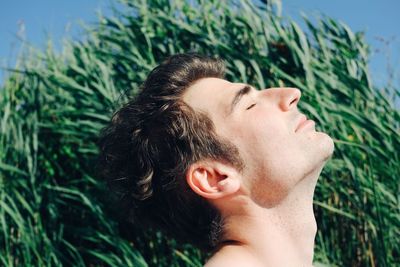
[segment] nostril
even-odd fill
[[[279,88],[280,90],[278,91],[276,91],[280,93],[280,105],[281,109],[285,110],[285,111],[290,109],[294,107],[296,107],[296,103],[300,100],[301,95],[301,91],[299,89],[295,88]]]
[[[292,106],[290,105],[294,104],[299,101],[300,98],[298,97],[294,97],[292,101],[291,101],[289,106]]]
[[[293,99],[290,103],[290,105],[299,101],[301,97],[301,91],[299,89],[295,88],[295,93],[292,95]]]

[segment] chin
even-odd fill
[[[325,133],[321,133],[322,135],[320,147],[320,151],[322,156],[323,156],[323,161],[327,161],[328,160],[332,157],[334,150],[335,147],[333,139],[328,135]]]

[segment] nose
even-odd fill
[[[277,102],[282,110],[287,111],[297,106],[297,104],[299,101],[301,97],[301,92],[300,90],[296,88],[284,87],[280,87],[278,88],[269,88],[268,90],[264,90],[267,92],[276,99]]]

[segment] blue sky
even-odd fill
[[[52,39],[58,48],[64,36],[71,36],[75,39],[79,39],[80,20],[86,23],[92,23],[96,21],[96,10],[101,10],[105,14],[110,13],[108,8],[110,4],[110,0],[71,0],[67,1],[35,0],[2,0],[0,7],[0,67],[13,67],[15,58],[19,50],[21,37],[34,47],[44,47],[48,38]],[[337,0],[333,1],[323,0],[282,0],[283,14],[293,17],[299,22],[301,21],[300,12],[302,11],[309,16],[317,16],[322,12],[349,25],[353,31],[366,31],[366,41],[372,46],[372,52],[370,66],[370,71],[375,84],[382,87],[389,79],[388,67],[394,71],[395,76],[392,80],[396,87],[400,88],[400,0]],[[0,70],[0,82],[6,74]]]
[[[388,67],[396,72],[392,82],[399,88],[400,84],[400,0],[369,0],[371,1],[360,0],[283,0],[283,13],[297,20],[295,21],[301,21],[300,12],[303,12],[309,16],[317,16],[322,13],[348,24],[353,31],[364,31],[367,43],[371,46],[370,68],[370,72],[375,84],[381,86],[387,83],[388,79]]]

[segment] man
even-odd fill
[[[118,209],[133,223],[162,230],[167,234],[184,242],[189,242],[203,250],[212,252],[212,256],[206,263],[206,267],[307,266],[312,266],[314,240],[317,228],[312,205],[314,189],[323,166],[333,153],[334,145],[332,139],[324,133],[315,131],[314,123],[298,111],[297,104],[302,93],[296,88],[271,88],[257,91],[250,85],[224,80],[225,69],[221,60],[192,54],[179,54],[169,58],[151,72],[137,96],[114,114],[110,124],[104,129],[100,142],[102,174],[119,195]]]

